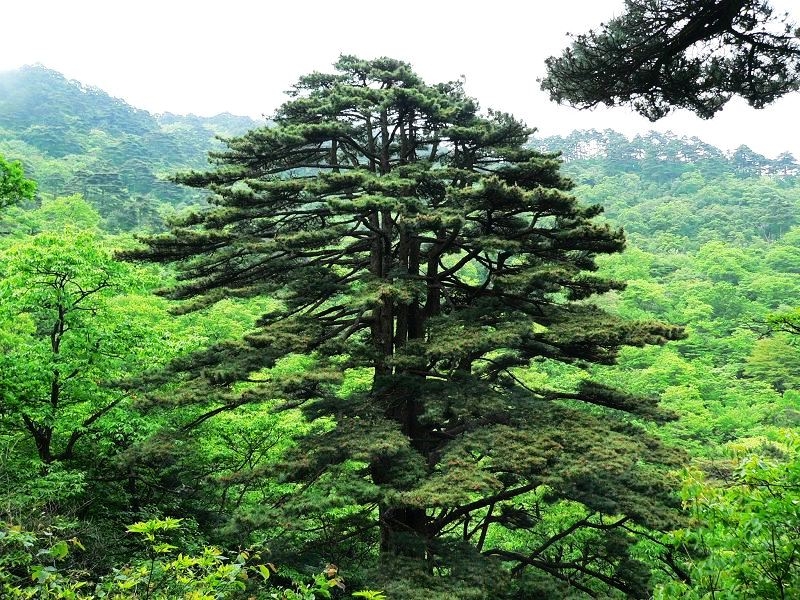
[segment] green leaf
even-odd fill
[[[63,541],[59,541],[51,547],[49,551],[52,557],[56,560],[60,560],[64,558],[68,555],[69,551],[67,542]]]

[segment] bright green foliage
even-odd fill
[[[72,228],[78,231],[96,231],[100,224],[100,215],[79,195],[60,197],[44,200],[39,208],[33,214],[38,222],[38,228],[45,231],[62,231]]]
[[[672,536],[674,544],[686,549],[692,560],[686,565],[692,586],[681,583],[672,583],[659,590],[656,597],[664,600],[673,598],[733,600],[741,598],[780,599],[797,598],[800,594],[800,440],[795,432],[790,432],[779,443],[762,441],[749,447],[739,445],[733,470],[717,473],[717,480],[708,480],[701,472],[693,471],[688,474],[683,498],[697,523],[692,529],[675,532]]]
[[[66,540],[59,539],[53,530],[37,535],[0,521],[0,592],[5,600],[19,600],[35,598],[42,600],[226,600],[242,599],[315,600],[333,597],[332,590],[345,590],[344,580],[334,565],[330,565],[310,582],[289,577],[290,584],[272,584],[273,573],[285,582],[288,578],[271,563],[262,563],[262,552],[243,550],[229,555],[212,546],[205,546],[196,554],[180,552],[178,547],[170,543],[170,536],[181,528],[181,519],[167,518],[135,523],[126,530],[141,537],[145,547],[145,556],[136,562],[114,568],[112,573],[95,580],[87,573],[67,567],[70,554],[85,549],[77,538]],[[387,600],[381,592],[368,590],[353,593],[351,597],[378,600]]]
[[[354,592],[351,597],[358,598],[362,598],[365,600],[387,600],[387,597],[381,592],[373,590],[364,590],[362,591]]]
[[[745,369],[746,374],[766,381],[773,385],[777,390],[782,392],[788,389],[800,390],[800,348],[793,344],[793,339],[785,334],[775,336],[757,341],[750,356],[748,357]]]
[[[768,324],[775,330],[790,333],[795,335],[800,334],[800,308],[794,308],[796,309],[782,311],[774,313],[769,317]]]
[[[649,132],[629,140],[613,131],[574,131],[570,136],[546,138],[536,141],[536,147],[553,151],[563,149],[567,163],[565,170],[579,182],[574,193],[588,201],[602,204],[609,219],[624,226],[630,242],[638,248],[661,254],[679,254],[694,250],[706,243],[720,241],[737,246],[777,241],[798,223],[800,212],[800,189],[796,172],[787,176],[781,171],[780,162],[759,155],[744,166],[740,166],[736,153],[727,155],[695,138],[681,138],[672,133]]]
[[[34,209],[25,209],[18,207],[12,207],[4,214],[2,223],[3,233],[15,238],[19,238],[47,231],[55,233],[62,232],[67,229],[78,231],[100,233],[101,218],[97,211],[80,195],[76,194],[71,196],[46,198],[42,199],[40,205]]]
[[[24,199],[32,199],[36,190],[36,185],[34,181],[25,178],[22,168],[19,162],[9,162],[0,154],[0,209],[10,204],[16,203]]]
[[[209,311],[180,317],[168,315],[164,301],[151,295],[152,288],[170,274],[156,268],[140,269],[113,259],[113,246],[126,241],[104,237],[98,229],[99,215],[78,196],[44,200],[37,210],[20,210],[7,220],[14,233],[0,239],[0,403],[0,510],[5,517],[35,528],[66,520],[77,528],[92,558],[86,558],[99,570],[110,567],[106,536],[113,536],[122,522],[163,511],[226,511],[229,504],[257,495],[247,481],[228,479],[229,474],[243,470],[239,462],[243,457],[251,469],[276,457],[259,451],[285,439],[273,415],[243,416],[239,423],[220,422],[218,429],[207,428],[195,455],[188,456],[180,441],[167,443],[160,430],[172,428],[170,420],[155,411],[143,414],[150,406],[146,397],[130,390],[131,380],[179,355],[245,332],[257,314],[242,301],[222,301]],[[205,467],[211,459],[221,457],[216,475],[210,482]],[[252,454],[238,446],[229,447],[231,439],[253,442]],[[166,456],[172,449],[181,459],[169,469]],[[207,495],[197,502],[192,491],[202,489]]]
[[[0,488],[3,513],[25,524],[69,515],[69,506],[79,506],[90,489],[103,495],[110,506],[109,488],[96,489],[98,470],[109,469],[134,439],[143,439],[156,427],[131,412],[132,397],[120,386],[120,381],[175,354],[163,341],[173,328],[160,301],[149,296],[148,273],[115,260],[96,229],[80,231],[65,224],[58,230],[57,225],[75,215],[87,225],[97,224],[97,214],[75,197],[50,202],[34,213],[48,213],[51,230],[25,237],[5,238],[6,245],[0,249],[0,398],[3,408],[0,420],[3,477]],[[103,474],[105,481],[125,480],[125,467],[118,465]],[[47,215],[33,215],[31,222],[48,223]]]
[[[638,393],[660,395],[663,404],[682,417],[659,429],[667,441],[691,451],[695,457],[718,457],[724,445],[734,439],[767,433],[776,426],[797,426],[799,414],[791,396],[782,391],[793,387],[797,374],[795,339],[789,337],[759,340],[771,328],[791,333],[798,320],[790,309],[800,293],[800,281],[792,269],[799,239],[794,224],[800,211],[800,189],[797,177],[784,175],[773,160],[751,156],[753,173],[730,174],[736,167],[737,153],[730,157],[699,141],[655,132],[629,140],[613,132],[587,131],[541,142],[543,147],[565,146],[570,159],[565,168],[581,183],[578,193],[605,206],[611,222],[623,224],[637,247],[601,260],[603,274],[627,281],[626,290],[601,299],[604,307],[623,317],[641,319],[656,318],[685,326],[689,337],[666,348],[623,352],[617,369],[595,374],[605,382]]]
[[[655,322],[625,322],[604,312],[590,301],[593,295],[623,287],[618,282],[594,275],[596,255],[618,252],[624,245],[622,233],[594,221],[602,209],[576,202],[554,156],[523,148],[532,130],[502,112],[483,114],[457,83],[427,85],[404,63],[386,58],[367,62],[345,55],[336,65],[336,73],[304,76],[276,116],[276,124],[227,141],[228,149],[212,155],[215,171],[183,175],[182,182],[211,191],[213,208],[182,219],[170,234],[147,238],[148,247],[129,256],[177,263],[182,275],[166,293],[190,310],[233,296],[275,298],[252,332],[241,342],[221,344],[174,366],[174,377],[184,380],[185,395],[210,416],[248,404],[265,402],[277,409],[299,406],[316,425],[282,464],[266,471],[296,484],[293,495],[253,509],[236,524],[245,530],[290,541],[294,551],[318,560],[332,549],[346,556],[380,548],[388,594],[406,598],[485,598],[499,595],[510,566],[531,567],[593,593],[614,588],[638,597],[648,593],[636,566],[625,558],[626,544],[607,543],[608,553],[587,545],[573,562],[534,553],[512,555],[488,541],[487,530],[536,531],[542,525],[524,495],[547,483],[551,502],[565,497],[584,504],[590,515],[624,514],[626,519],[664,527],[673,515],[662,467],[671,455],[626,416],[664,420],[654,401],[593,383],[584,376],[563,387],[542,379],[528,386],[522,372],[535,360],[547,364],[613,364],[621,345],[657,344],[680,336],[680,331]],[[282,360],[304,354],[304,366],[281,373]],[[616,532],[587,522],[568,527],[602,532],[602,540]],[[366,386],[344,379],[342,373],[370,376]],[[571,534],[550,529],[550,539]]]
[[[46,463],[71,457],[75,445],[93,423],[116,406],[122,399],[121,393],[105,390],[104,381],[120,375],[131,365],[137,351],[125,338],[129,332],[120,322],[114,326],[109,304],[116,288],[125,284],[127,266],[114,261],[93,233],[67,229],[60,233],[43,233],[7,247],[0,256],[3,279],[0,283],[0,344],[3,348],[0,389],[6,409],[4,427],[23,427],[35,442],[41,460]]]
[[[81,548],[80,542],[74,538],[68,541],[52,536],[56,532],[50,531],[42,538],[17,526],[0,521],[0,595],[11,600],[18,600],[35,598],[45,600],[89,600],[93,597],[87,588],[88,582],[80,580],[80,573],[66,573],[59,571],[58,565],[64,561],[70,553],[70,546]]]

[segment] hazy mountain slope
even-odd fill
[[[791,154],[785,152],[772,160],[742,146],[729,154],[696,138],[688,138],[653,131],[629,139],[616,131],[573,131],[569,136],[536,139],[533,144],[548,151],[560,151],[566,163],[564,169],[577,183],[574,193],[587,202],[603,205],[607,218],[626,229],[630,243],[646,250],[664,252],[695,250],[706,241],[717,240],[743,245],[777,240],[800,222],[800,166]]]
[[[40,194],[47,196],[81,193],[97,207],[111,229],[128,229],[156,224],[164,204],[176,206],[198,201],[197,195],[165,180],[169,175],[181,169],[204,167],[209,150],[219,143],[214,137],[240,134],[259,124],[248,118],[225,114],[209,118],[168,114],[157,115],[135,108],[97,88],[87,87],[41,65],[0,73],[0,154],[22,161],[28,175],[38,181]]]

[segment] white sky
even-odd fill
[[[401,0],[395,3],[378,0],[189,1],[181,0],[11,0],[2,7],[3,28],[0,37],[0,71],[36,62],[150,111],[211,115],[222,112],[254,116],[269,115],[284,100],[283,93],[303,73],[328,70],[341,52],[366,57],[389,56],[407,61],[430,83],[466,76],[466,90],[484,106],[512,112],[545,135],[566,133],[575,128],[615,129],[629,135],[650,129],[671,130],[682,135],[695,136],[728,150],[744,143],[771,158],[787,149],[800,159],[800,93],[796,93],[759,112],[735,101],[709,122],[682,111],[653,124],[624,107],[583,111],[551,104],[535,79],[544,75],[544,59],[567,46],[566,32],[580,33],[621,11],[623,0]],[[800,16],[797,0],[773,0],[773,6]]]

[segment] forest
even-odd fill
[[[771,599],[800,597],[800,163],[788,151],[770,159],[743,145],[728,153],[700,140],[652,131],[632,138],[607,129],[543,138],[507,113],[481,110],[459,81],[427,84],[404,61],[341,56],[331,72],[301,76],[271,120],[150,114],[38,65],[0,74],[0,594],[13,599],[223,599],[521,600],[535,598]]]

